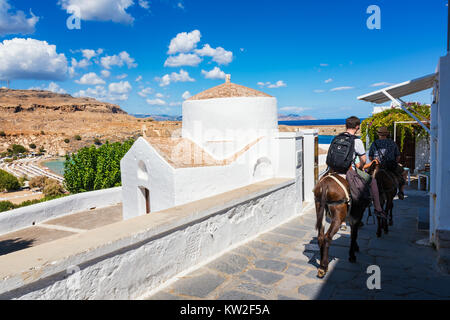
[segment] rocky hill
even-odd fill
[[[84,146],[93,144],[96,138],[103,142],[107,140],[111,142],[122,141],[131,137],[137,137],[142,131],[143,124],[145,124],[150,135],[157,136],[163,136],[173,134],[171,133],[182,125],[176,122],[157,122],[150,118],[138,119],[128,114],[117,105],[99,101],[91,98],[75,98],[68,94],[59,94],[48,91],[38,90],[14,90],[1,88],[0,93],[0,152],[4,152],[13,144],[20,144],[31,150],[30,145],[36,145],[35,151],[42,147],[46,150],[48,154],[56,156],[75,151]]]

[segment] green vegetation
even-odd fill
[[[0,137],[5,137],[6,135],[7,134],[3,131],[0,131]]]
[[[366,132],[368,134],[370,141],[375,141],[378,137],[376,132],[378,128],[383,126],[387,127],[393,138],[394,128],[394,122],[403,121],[413,121],[414,119],[409,116],[404,110],[392,108],[376,114],[364,120],[361,125],[361,133],[363,142],[366,143]],[[422,127],[412,123],[408,124],[397,123],[397,135],[400,139],[400,149],[403,150],[404,139],[408,136],[413,137],[418,135],[423,136],[427,136],[428,134]],[[419,119],[423,119],[430,120],[430,107],[431,106],[417,103],[408,103],[408,110],[417,115]]]
[[[0,201],[0,212],[6,211],[16,208],[16,204],[15,206],[12,202],[8,201]]]
[[[39,153],[41,153],[41,154],[47,151],[45,149],[42,145],[39,149]]]
[[[64,164],[64,168],[65,188],[72,193],[77,193],[115,187],[121,185],[120,161],[135,141],[130,139],[122,143],[118,142],[110,144],[108,141],[103,145],[97,148],[94,146],[81,148],[76,154],[66,156],[66,160]]]
[[[14,191],[20,189],[20,183],[18,179],[16,177],[9,173],[5,171],[0,169],[0,191],[4,191],[5,190],[10,191]]]
[[[74,138],[75,140],[80,141],[82,139],[80,135],[75,135]]]
[[[64,140],[65,143],[69,143],[70,141],[70,139],[66,138]]]
[[[9,148],[7,150],[10,156],[15,155],[17,155],[23,153],[27,153],[28,151],[24,146],[16,144],[14,144]]]
[[[61,184],[57,181],[53,179],[43,176],[39,176],[31,179],[29,183],[29,187],[34,189],[35,188],[36,188],[43,191],[44,195],[47,197],[54,197],[59,195],[64,194],[65,191]]]
[[[94,144],[97,145],[101,145],[102,144],[99,138],[95,138],[94,140]]]
[[[41,135],[45,135],[45,133],[42,129],[40,132]]]

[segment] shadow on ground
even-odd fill
[[[12,239],[4,240],[0,241],[0,256],[5,255],[10,253],[28,248],[32,246],[34,242],[34,240],[26,240],[19,238],[16,238]]]

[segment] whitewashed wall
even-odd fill
[[[262,136],[266,136],[274,133],[278,131],[277,112],[277,102],[276,98],[270,97],[235,97],[233,98],[221,98],[201,100],[188,100],[183,103],[183,117],[182,136],[190,139],[201,145],[218,158],[222,158],[237,151],[249,143]],[[232,140],[234,149],[227,150],[227,154],[216,153],[214,146],[208,145],[207,141],[223,141]]]
[[[113,188],[76,194],[57,199],[44,202],[16,209],[0,213],[0,234],[11,232],[24,228],[29,227],[35,224],[66,215],[94,208],[99,208],[114,205],[122,202],[122,187]]]
[[[160,286],[166,281],[187,270],[209,261],[218,256],[258,235],[275,227],[298,215],[295,209],[295,185],[293,180],[286,180],[257,192],[236,198],[232,201],[211,207],[185,216],[188,209],[178,208],[156,214],[139,217],[38,246],[0,257],[0,299],[132,299],[140,297]],[[179,218],[155,227],[161,221],[169,216]]]
[[[416,171],[425,169],[425,164],[430,164],[430,142],[429,138],[423,137],[417,137],[416,139],[415,152],[415,173]]]
[[[150,205],[151,211],[159,211],[175,206],[174,175],[175,169],[171,167],[145,139],[139,138],[133,145],[121,161],[121,173],[123,197],[123,218],[126,219],[140,215],[145,214],[145,201],[140,193],[139,187],[144,187],[150,190]],[[146,166],[144,171],[141,164]]]

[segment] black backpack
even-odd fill
[[[329,148],[327,156],[326,163],[332,170],[336,172],[345,174],[351,165],[354,160],[353,156],[354,154],[354,141],[357,137],[345,132],[340,134],[333,139]]]

